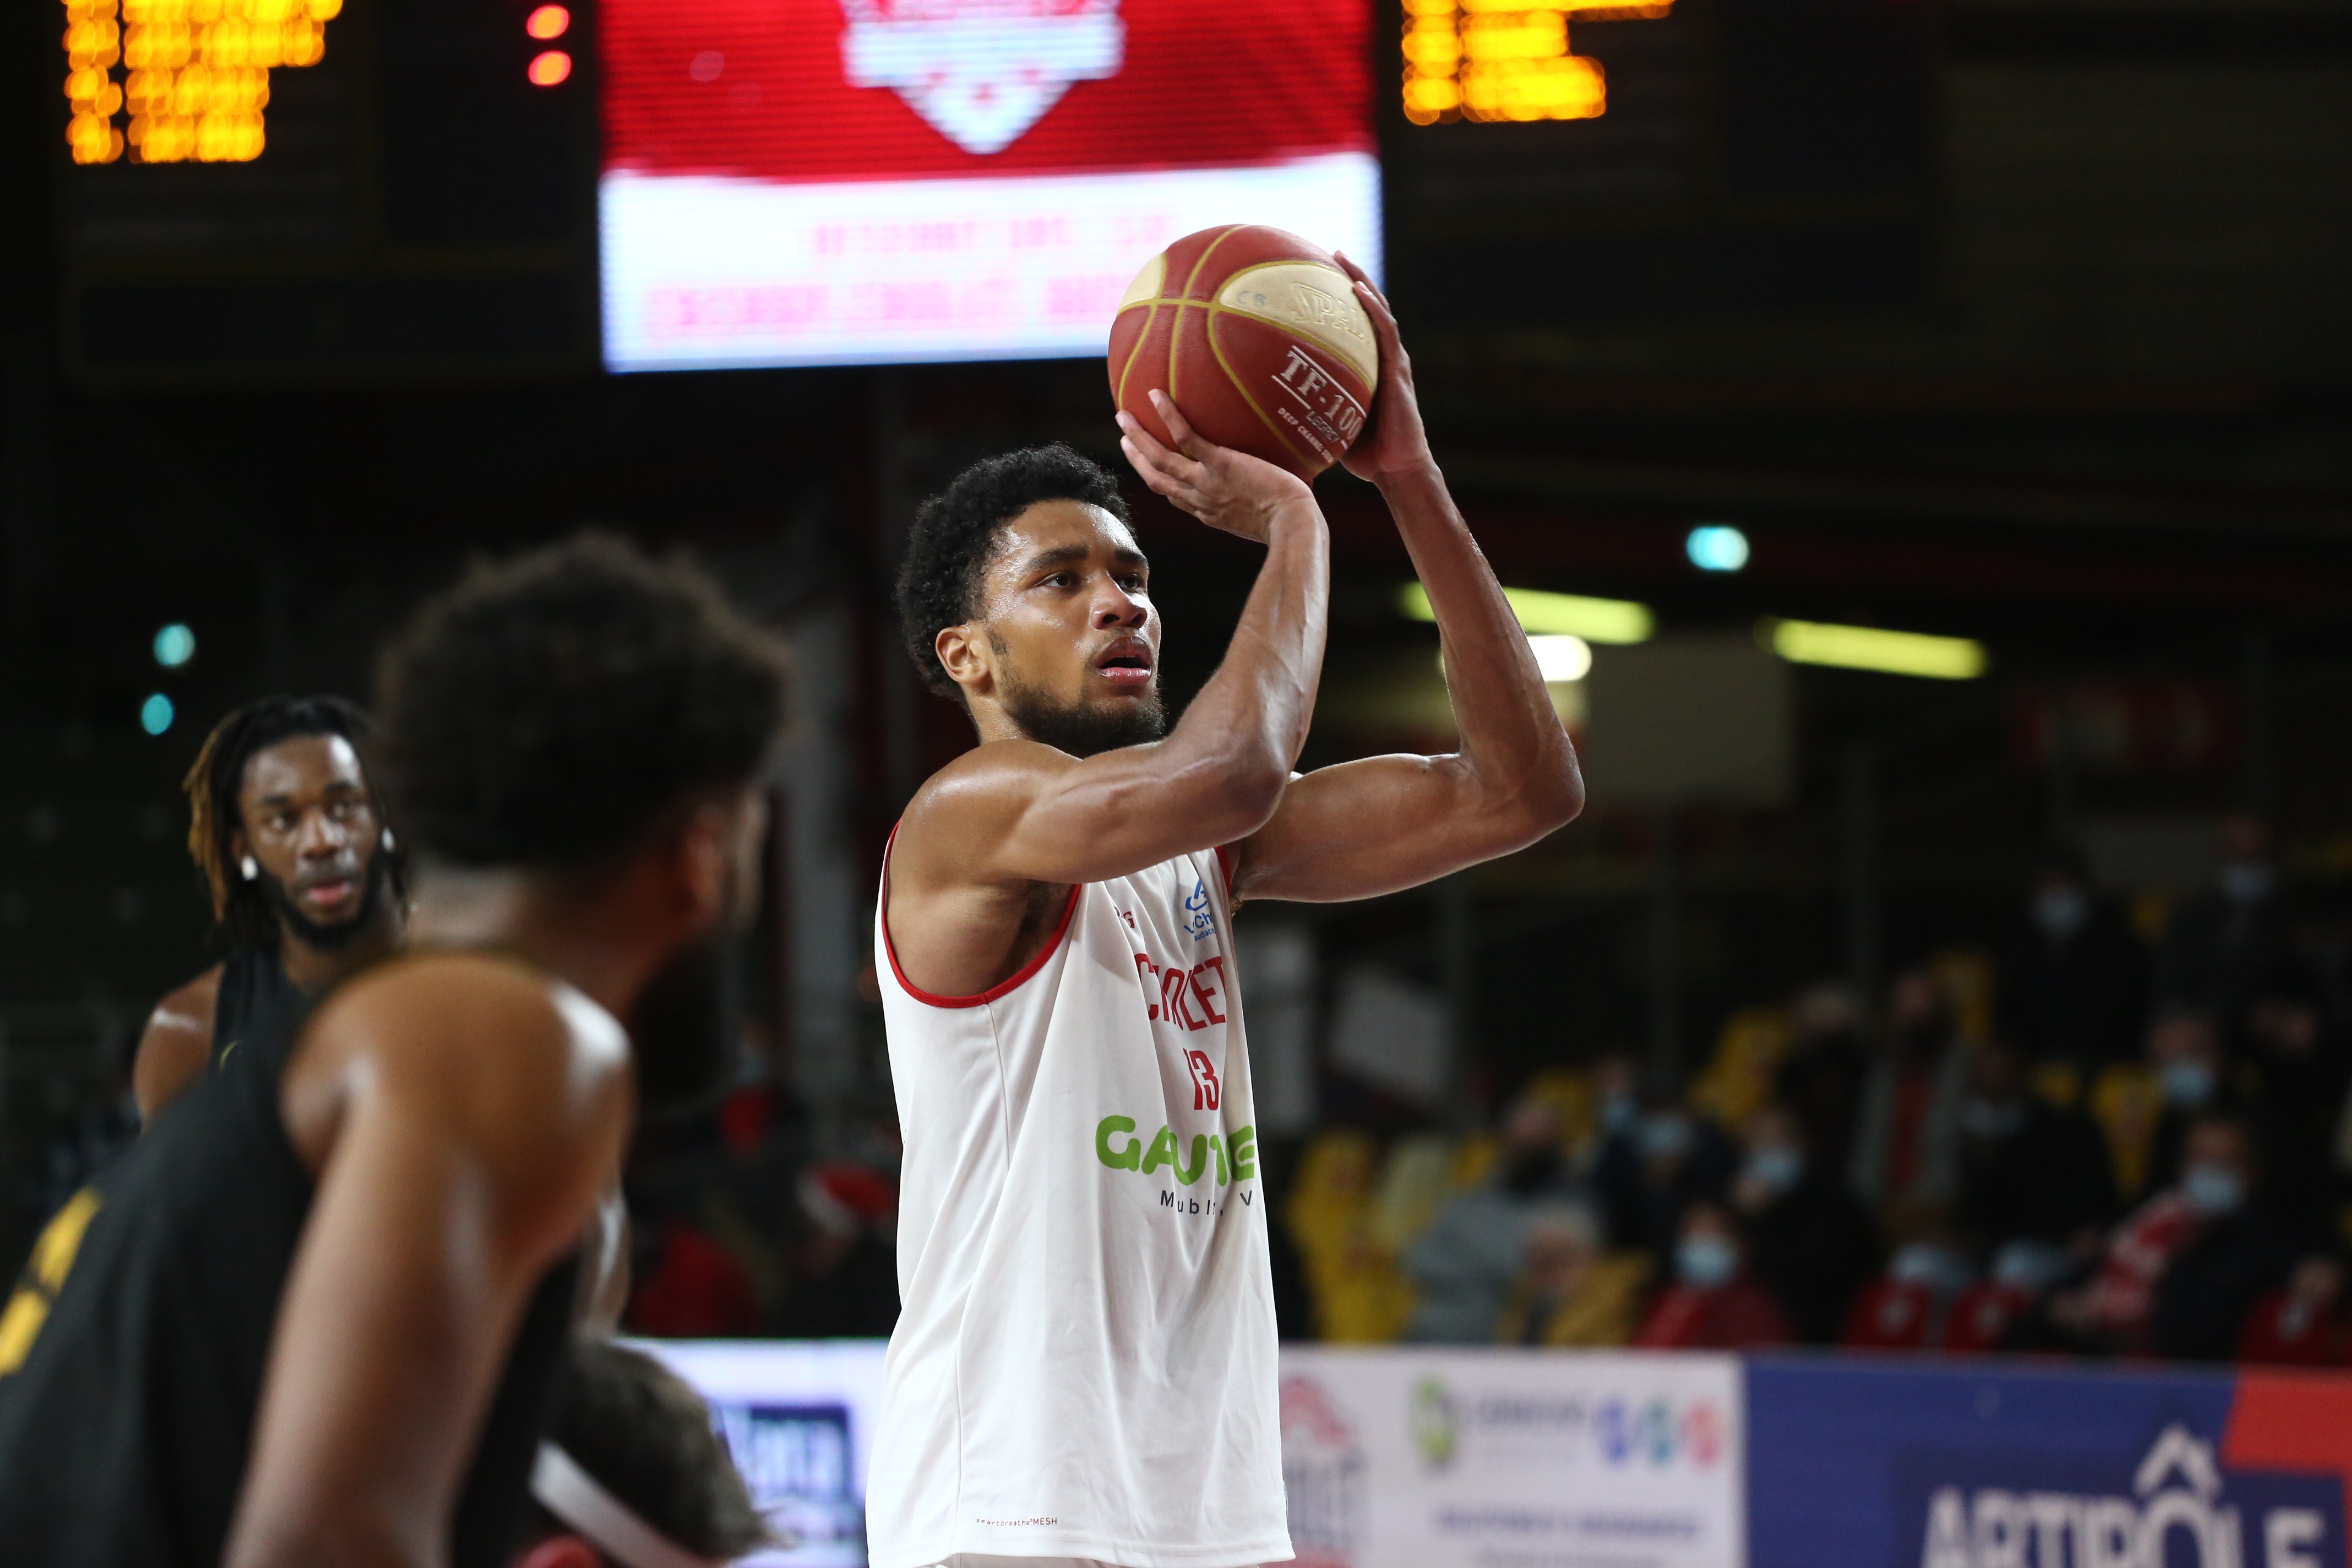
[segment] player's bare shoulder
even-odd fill
[[[142,1121],[150,1121],[205,1069],[212,1055],[215,1015],[224,966],[215,964],[161,998],[142,1030],[133,1064],[133,1088]]]
[[[926,781],[902,814],[892,857],[893,876],[918,889],[966,879],[988,862],[985,851],[1014,826],[1035,801],[1038,792],[1077,762],[1072,756],[1049,745],[1023,738],[992,741],[967,751]]]
[[[488,1145],[523,1161],[579,1141],[600,1142],[625,1127],[631,1102],[627,1036],[612,1016],[564,984],[520,962],[493,954],[451,952],[419,953],[382,964],[339,988],[318,1010],[287,1073],[285,1108],[299,1147],[335,1120],[335,1107],[361,1078],[434,1113],[448,1116]]]

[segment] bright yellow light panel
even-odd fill
[[[1850,626],[1767,618],[1758,624],[1759,642],[1790,662],[1937,679],[1970,679],[1983,675],[1989,663],[1984,646],[1970,639]]]
[[[1519,588],[1505,588],[1505,595],[1524,629],[1532,636],[1574,637],[1589,643],[1622,645],[1645,641],[1654,633],[1654,617],[1647,605],[1635,602]],[[1427,623],[1436,619],[1424,588],[1415,582],[1400,590],[1399,609],[1408,618]]]
[[[67,138],[75,163],[112,163],[126,154],[145,163],[251,161],[263,151],[271,69],[314,66],[325,54],[325,24],[338,15],[343,0],[65,0],[68,76],[63,89],[72,109]],[[127,125],[114,122],[127,110]]]
[[[1606,78],[1598,61],[1570,53],[1567,19],[1613,20],[1664,17],[1671,11],[1672,0],[1404,0],[1402,107],[1409,121],[1421,126],[1453,121],[1523,121],[1597,118],[1606,111]]]

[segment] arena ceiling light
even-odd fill
[[[1635,602],[1521,588],[1505,588],[1505,595],[1522,626],[1532,637],[1555,636],[1579,638],[1584,642],[1620,645],[1647,641],[1654,633],[1654,616],[1647,605]],[[1399,609],[1409,619],[1433,623],[1435,617],[1424,587],[1416,583],[1405,585],[1399,594]]]
[[[1758,642],[1790,662],[1937,679],[1969,679],[1981,676],[1989,666],[1984,646],[1971,639],[1851,626],[1767,618],[1757,623]]]

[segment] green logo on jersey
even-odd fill
[[[1244,1127],[1226,1134],[1193,1134],[1188,1158],[1172,1129],[1164,1124],[1148,1145],[1136,1135],[1138,1125],[1133,1119],[1113,1114],[1099,1121],[1096,1140],[1097,1157],[1105,1166],[1151,1174],[1164,1166],[1170,1168],[1183,1185],[1192,1185],[1213,1166],[1217,1186],[1250,1178],[1256,1174],[1255,1127]],[[1112,1140],[1123,1140],[1116,1148]]]

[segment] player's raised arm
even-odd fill
[[[1408,888],[1524,847],[1571,820],[1582,807],[1583,789],[1576,758],[1517,617],[1453,501],[1427,447],[1408,360],[1387,302],[1360,269],[1347,262],[1379,342],[1382,372],[1372,426],[1343,459],[1352,472],[1377,484],[1389,506],[1436,615],[1461,750],[1444,756],[1386,755],[1319,770],[1293,782],[1270,822],[1237,849],[1234,891],[1248,896],[1316,901],[1353,900]]]
[[[1119,514],[1115,489],[1088,500],[1082,474],[1058,494],[1006,510],[1007,501],[982,505],[972,522],[985,542],[963,618],[935,630],[929,653],[971,711],[983,744],[930,781],[909,807],[891,861],[895,887],[919,900],[944,889],[1095,881],[1248,836],[1264,824],[1280,799],[1309,726],[1326,633],[1328,548],[1326,524],[1306,484],[1256,458],[1201,442],[1171,403],[1158,404],[1182,449],[1171,451],[1122,415],[1123,445],[1148,485],[1203,522],[1266,546],[1265,558],[1223,662],[1163,739],[1157,680],[1160,624],[1149,593],[1148,565]]]

